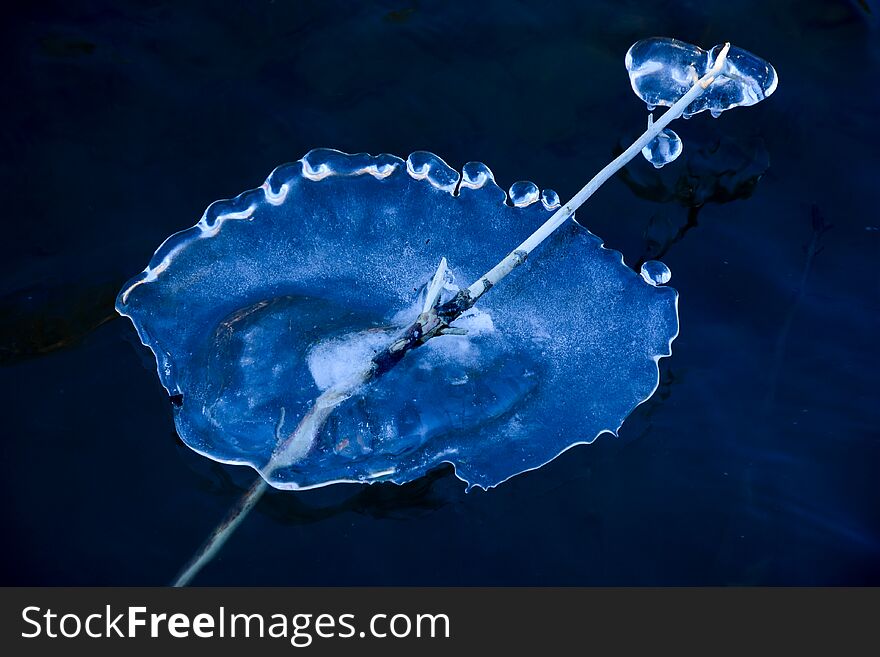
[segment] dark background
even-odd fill
[[[568,197],[644,127],[646,110],[630,89],[622,57],[634,40],[655,35],[673,36],[708,47],[727,39],[772,61],[781,79],[776,94],[758,106],[674,124],[685,143],[684,156],[657,176],[641,161],[601,190],[577,216],[634,266],[642,256],[663,252],[680,295],[681,327],[672,358],[662,361],[661,389],[626,421],[617,440],[608,434],[491,491],[467,493],[449,468],[407,486],[338,486],[306,493],[272,492],[195,583],[310,585],[381,584],[507,585],[880,584],[880,417],[877,391],[880,229],[876,122],[880,105],[880,7],[874,0],[809,2],[451,2],[399,0],[372,2],[248,2],[35,2],[3,19],[5,93],[0,109],[0,173],[3,189],[0,336],[2,585],[166,584],[252,479],[252,472],[211,463],[179,443],[151,355],[113,310],[114,295],[168,234],[194,224],[209,203],[259,185],[273,168],[321,145],[355,153],[434,151],[456,168],[473,159],[488,163],[502,187],[526,178]]]

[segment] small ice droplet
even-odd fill
[[[721,116],[722,112],[721,110],[717,110],[713,109],[709,111],[711,112],[710,113],[713,118],[717,118]]]
[[[649,112],[653,112],[656,108],[656,106],[652,104],[648,103],[649,104],[646,104],[647,109]]]
[[[675,132],[668,128],[663,130],[650,142],[641,151],[643,155],[654,167],[658,169],[674,160],[681,154],[683,147],[681,140]],[[650,129],[653,123],[652,115],[648,116],[648,128]]]
[[[671,272],[665,264],[659,261],[652,260],[644,263],[641,268],[640,273],[643,279],[652,286],[664,285],[671,280]]]

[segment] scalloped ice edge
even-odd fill
[[[130,317],[125,311],[128,297],[135,287],[155,281],[170,265],[175,255],[193,241],[217,235],[227,220],[252,220],[259,202],[264,200],[271,205],[282,205],[289,191],[291,180],[298,177],[313,181],[319,181],[332,176],[339,177],[370,175],[380,180],[388,177],[403,168],[410,177],[427,183],[454,196],[459,196],[462,189],[495,193],[500,202],[518,207],[524,207],[540,201],[547,211],[560,207],[560,201],[556,192],[550,189],[540,192],[534,183],[523,181],[515,182],[507,193],[497,185],[489,167],[479,162],[468,162],[459,173],[438,156],[426,151],[415,151],[405,160],[389,154],[370,155],[366,153],[349,154],[333,149],[320,148],[309,151],[298,161],[281,165],[272,171],[266,180],[260,187],[246,191],[231,199],[217,200],[209,205],[196,225],[171,235],[159,246],[145,269],[126,283],[117,297],[115,306],[118,314]]]
[[[258,201],[263,200],[273,205],[283,204],[290,187],[289,181],[298,175],[315,182],[331,176],[355,176],[368,174],[378,179],[386,178],[404,166],[407,173],[416,180],[422,180],[454,196],[473,190],[495,194],[499,202],[507,205],[508,199],[514,207],[525,207],[540,200],[547,211],[560,207],[560,199],[554,190],[546,189],[538,195],[536,184],[526,181],[514,182],[508,195],[495,181],[493,173],[485,164],[473,161],[465,164],[461,175],[435,154],[424,151],[414,152],[405,160],[389,154],[371,155],[364,153],[351,155],[334,149],[313,149],[296,162],[278,166],[260,187],[246,191],[231,199],[221,199],[210,204],[197,224],[169,236],[154,253],[147,268],[127,282],[117,296],[115,307],[118,313],[131,319],[142,344],[154,353],[162,385],[170,370],[165,358],[146,331],[125,309],[129,293],[139,285],[154,281],[171,263],[175,255],[196,239],[216,236],[226,220],[251,220]],[[460,475],[453,461],[440,461],[452,465],[457,478],[467,484],[467,492],[474,488],[491,489],[520,474],[541,468],[573,447],[590,444],[605,432],[617,436],[623,422],[615,429],[603,429],[590,439],[572,443],[540,465],[522,471],[490,486],[470,482]],[[635,408],[652,397],[660,382],[659,359],[672,355],[672,344],[679,334],[678,292],[675,296],[676,334],[669,339],[666,352],[653,356],[656,367],[656,380],[653,389],[625,415],[624,421]],[[308,490],[338,483],[373,484],[379,480],[359,479],[340,479],[310,486],[278,486],[267,480],[270,486],[282,490]],[[237,459],[225,460],[190,446],[193,451],[220,463],[252,467],[262,478],[263,474],[253,463]],[[614,252],[619,258],[622,266],[627,269],[622,253],[608,247],[600,240],[599,248]],[[578,226],[592,235],[586,227],[575,221]],[[176,393],[166,388],[170,394]]]
[[[676,321],[676,332],[668,341],[666,352],[652,356],[655,366],[656,379],[653,388],[644,398],[634,404],[625,415],[623,419],[616,429],[604,429],[599,431],[591,439],[578,441],[568,445],[542,464],[523,470],[492,485],[485,486],[467,481],[464,477],[460,476],[454,463],[445,460],[441,463],[450,463],[453,467],[457,478],[467,484],[466,492],[470,492],[474,487],[487,491],[504,483],[512,478],[541,468],[560,457],[564,453],[578,446],[591,444],[604,434],[609,433],[615,437],[619,437],[619,432],[626,420],[636,408],[651,399],[658,388],[660,383],[659,361],[663,358],[672,356],[672,344],[680,333],[679,294],[671,287],[675,293],[674,302]],[[613,249],[609,249],[601,243],[600,248],[605,250],[612,251],[621,256],[621,264],[626,267],[621,253]],[[666,287],[659,284],[655,287]]]

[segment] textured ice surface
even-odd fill
[[[347,155],[333,150],[315,150],[297,162],[277,168],[262,187],[211,205],[198,225],[168,238],[145,271],[127,283],[117,300],[117,310],[132,319],[143,342],[155,352],[161,382],[175,398],[175,419],[179,435],[190,447],[218,461],[264,467],[279,439],[287,437],[321,391],[358,371],[403,326],[414,320],[420,309],[420,293],[445,255],[456,280],[447,283],[446,296],[475,280],[543,222],[558,203],[557,195],[527,182],[513,184],[509,200],[484,164],[467,163],[461,176],[433,154],[416,152],[405,161],[389,155]],[[676,291],[650,284],[623,264],[620,254],[602,247],[600,240],[572,220],[455,324],[469,329],[468,336],[439,336],[406,356],[398,366],[338,406],[303,459],[267,474],[272,486],[304,489],[338,481],[409,481],[448,461],[468,484],[488,487],[546,463],[574,444],[591,442],[603,431],[615,432],[633,408],[652,394],[658,382],[657,359],[668,354],[678,329]]]
[[[655,37],[636,42],[627,52],[625,62],[633,89],[652,111],[655,106],[671,106],[689,90],[696,80],[703,76],[711,67],[722,46],[716,46],[709,51],[679,40]],[[684,116],[688,117],[707,109],[715,116],[732,107],[753,105],[771,95],[777,87],[777,76],[773,67],[766,61],[733,45],[729,51],[724,69],[711,86],[686,109]]]
[[[661,131],[657,136],[642,149],[642,155],[656,168],[660,168],[676,159],[682,153],[683,147],[681,139],[675,132],[668,128]],[[648,130],[652,125],[652,115],[649,115],[648,124]]]

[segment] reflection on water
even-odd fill
[[[0,296],[0,314],[4,318],[0,328],[0,365],[7,365],[73,346],[99,326],[118,317],[113,307],[118,282],[66,281],[49,285],[37,283]]]

